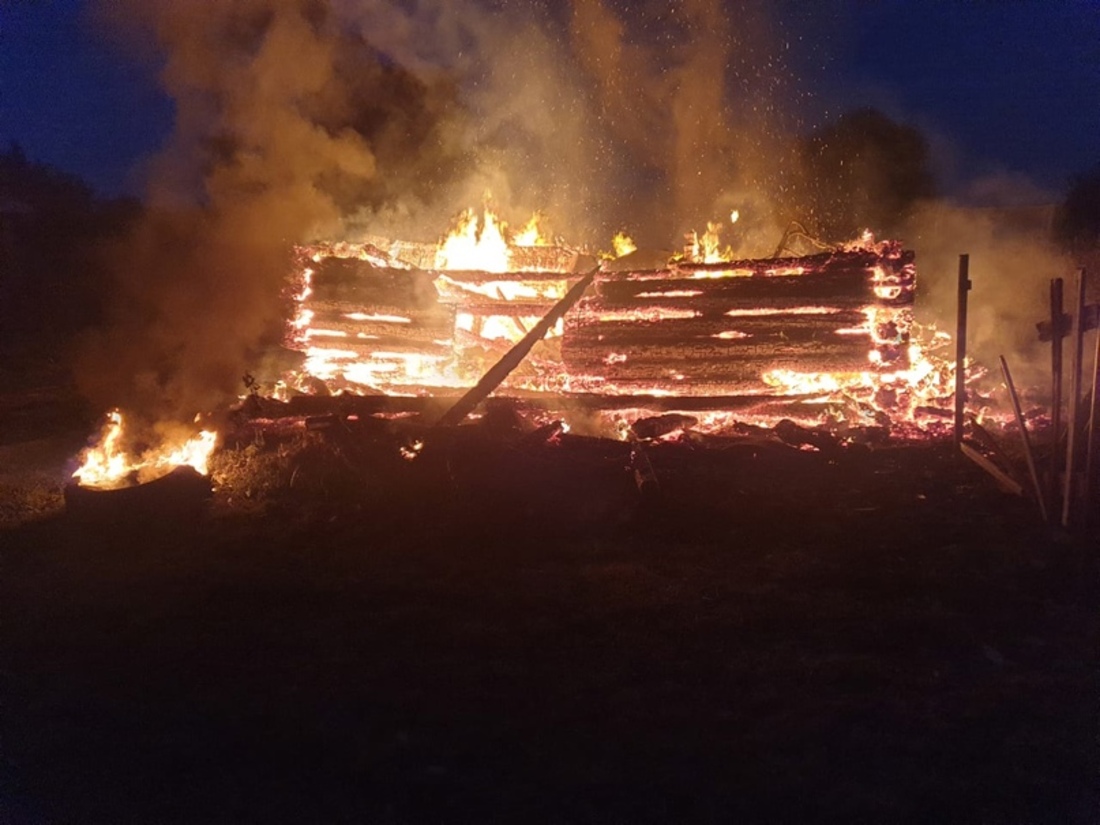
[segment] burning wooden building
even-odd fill
[[[811,256],[700,263],[682,259],[658,268],[633,267],[630,256],[600,264],[589,289],[502,384],[500,392],[584,399],[598,407],[733,409],[812,397],[854,386],[874,390],[880,377],[898,375],[908,369],[915,280],[914,255],[896,243],[867,241]],[[441,267],[437,246],[376,241],[369,243],[305,248],[289,345],[305,354],[304,368],[288,381],[303,388],[322,382],[329,393],[416,395],[445,395],[472,384],[552,309],[596,259],[574,250],[550,246],[508,246],[506,263],[481,269]]]

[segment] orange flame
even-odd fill
[[[121,412],[116,409],[109,413],[98,444],[85,450],[81,455],[81,465],[72,475],[82,486],[104,488],[124,487],[135,474],[141,480],[150,480],[166,473],[179,466],[189,465],[202,475],[208,475],[209,460],[217,441],[217,432],[205,430],[188,439],[148,450],[139,456],[132,455],[122,445],[124,424]]]
[[[436,259],[436,268],[446,270],[477,270],[489,272],[507,272],[510,267],[510,253],[503,233],[506,226],[491,208],[485,206],[480,226],[477,215],[470,209],[464,210],[459,216],[456,227],[442,240]]]
[[[511,241],[514,246],[545,246],[549,245],[549,240],[541,233],[541,223],[544,216],[539,212],[535,212],[524,227],[517,232]]]
[[[619,232],[612,238],[612,244],[615,258],[621,258],[635,251],[637,247],[634,241],[624,232]]]

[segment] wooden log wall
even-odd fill
[[[760,378],[766,371],[778,369],[800,372],[858,372],[870,369],[869,352],[877,349],[884,368],[903,368],[908,342],[908,308],[913,299],[914,271],[912,253],[898,252],[891,257],[861,250],[790,259],[743,261],[707,265],[689,264],[662,270],[606,272],[598,276],[595,293],[585,298],[567,319],[561,354],[567,372],[586,387],[621,393],[661,389],[679,395],[717,395],[769,391]],[[868,310],[876,310],[876,331],[868,323]]]
[[[310,326],[314,331],[329,332],[338,335],[316,335],[309,340],[312,345],[367,352],[378,350],[432,354],[448,354],[454,325],[454,314],[451,308],[439,302],[431,273],[420,270],[406,270],[377,267],[363,259],[330,257],[313,264],[312,291],[303,307],[313,313]]]
[[[567,315],[561,346],[562,371],[589,393],[644,394],[656,391],[684,397],[759,396],[776,392],[761,380],[766,371],[779,369],[797,372],[859,372],[874,368],[867,356],[875,349],[884,369],[904,368],[915,277],[912,253],[889,247],[884,254],[864,250],[785,259],[750,260],[717,264],[678,264],[665,269],[601,272],[587,296]],[[353,257],[322,257],[312,264],[312,293],[303,306],[313,313],[311,328],[330,334],[312,336],[308,345],[352,351],[366,358],[379,351],[460,359],[463,352],[484,343],[478,337],[480,320],[493,316],[542,317],[570,281],[565,252],[553,247],[527,247],[531,264],[558,262],[564,269],[504,273],[431,271],[419,268],[400,269]],[[493,283],[511,281],[533,288],[537,294],[512,300]],[[474,329],[457,329],[456,317],[474,316]]]

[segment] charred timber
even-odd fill
[[[392,305],[369,305],[365,313],[360,305],[342,305],[325,302],[310,302],[305,305],[313,314],[309,324],[314,327],[344,332],[354,335],[359,333],[403,337],[413,337],[423,335],[435,338],[444,338],[448,336],[454,324],[454,314],[449,309],[430,312],[410,311],[406,308]]]
[[[847,312],[825,315],[795,314],[791,315],[733,318],[723,315],[648,321],[642,319],[635,321],[588,322],[581,317],[566,326],[571,343],[578,345],[602,344],[607,346],[640,344],[660,346],[665,343],[685,347],[704,345],[727,349],[741,349],[764,343],[779,345],[801,343],[842,343],[848,339],[855,339],[855,344],[866,350],[871,331],[863,312]]]
[[[828,252],[810,256],[778,258],[750,259],[712,263],[677,262],[669,266],[670,272],[691,273],[696,277],[721,277],[722,273],[760,277],[801,277],[808,274],[826,274],[837,270],[882,269],[882,277],[894,279],[901,285],[913,286],[915,275],[914,264],[915,252],[901,249],[896,255],[884,255],[871,250]],[[630,273],[647,277],[647,273]]]
[[[312,348],[350,352],[360,356],[368,356],[386,353],[405,355],[416,355],[428,357],[449,357],[454,353],[448,342],[437,342],[430,340],[421,340],[414,337],[378,336],[366,339],[351,337],[316,336],[308,338],[308,346]]]
[[[693,303],[712,301],[716,306],[728,301],[729,308],[770,307],[790,307],[821,305],[845,308],[869,304],[905,306],[913,302],[912,289],[874,280],[874,276],[865,269],[822,273],[813,272],[795,276],[757,276],[718,278],[703,280],[683,279],[668,271],[663,278],[634,279],[631,272],[622,279],[598,281],[596,289],[599,300],[609,305],[631,306],[640,300],[644,303],[672,298],[690,298]],[[881,286],[883,295],[876,294],[876,286]]]
[[[312,299],[321,301],[350,302],[369,304],[392,304],[429,309],[439,304],[433,282],[436,276],[425,270],[385,268],[375,266],[369,262],[353,258],[325,258],[312,265]]]
[[[133,527],[135,513],[140,513],[145,520],[187,520],[199,517],[212,497],[212,486],[209,479],[188,466],[180,466],[163,476],[147,483],[114,489],[90,488],[72,482],[64,488],[66,511],[70,517],[87,522],[124,524],[129,528]]]

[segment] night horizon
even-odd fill
[[[785,49],[806,49],[806,61],[796,69],[803,96],[790,107],[804,134],[846,112],[871,107],[922,131],[932,143],[934,168],[945,196],[979,203],[1008,198],[1057,200],[1074,176],[1088,172],[1100,162],[1100,109],[1088,102],[1100,99],[1100,5],[1085,0],[997,4],[892,2],[866,5],[853,0],[833,4],[833,10],[793,14],[784,22],[782,3],[774,14],[782,27]],[[80,176],[103,195],[143,195],[144,165],[162,146],[172,131],[173,101],[160,89],[153,49],[139,59],[92,22],[95,0],[43,0],[39,2],[9,2],[0,7],[0,145],[18,144],[31,159]],[[1004,186],[987,185],[1000,178]]]

